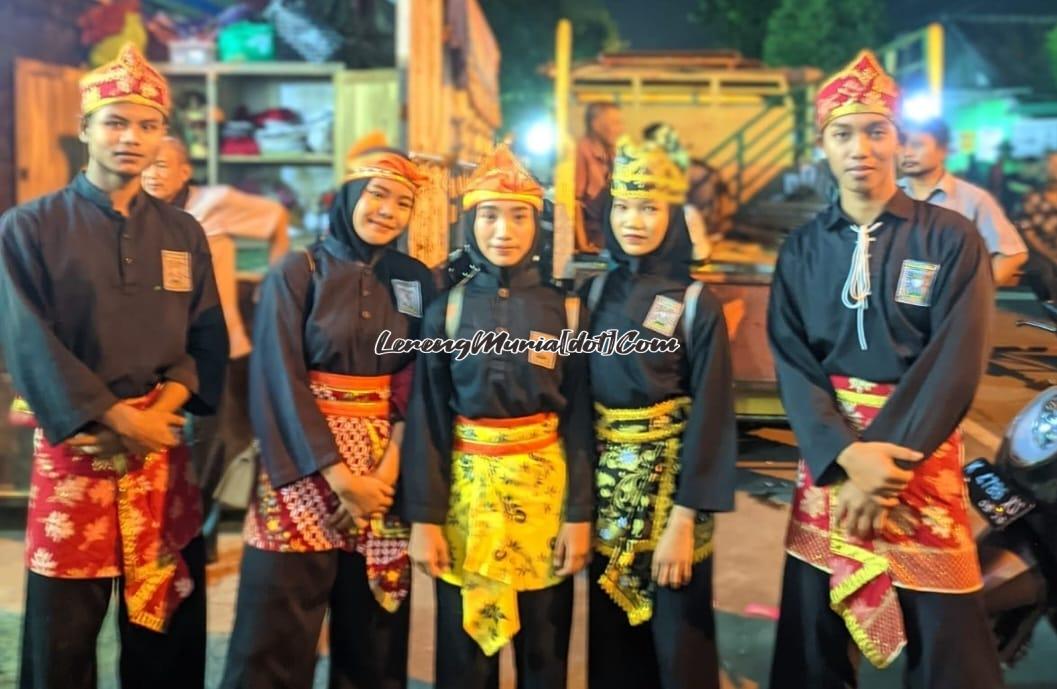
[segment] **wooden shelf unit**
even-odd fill
[[[178,102],[181,92],[196,90],[205,94],[207,113],[222,113],[225,119],[233,118],[237,106],[245,105],[251,114],[270,108],[286,107],[307,119],[328,109],[334,116],[329,150],[252,155],[230,155],[221,153],[222,122],[211,116],[207,123],[207,156],[193,160],[203,174],[196,174],[196,179],[207,184],[238,184],[248,177],[267,173],[291,186],[302,206],[309,207],[319,194],[340,181],[343,170],[343,156],[339,154],[339,123],[343,122],[341,90],[344,66],[339,63],[262,62],[258,63],[215,63],[200,65],[161,63],[155,66],[169,79],[174,91],[174,102]],[[310,181],[301,173],[285,174],[281,168],[329,167],[330,175],[315,175]]]

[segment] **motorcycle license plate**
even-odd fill
[[[979,513],[995,528],[1002,529],[1032,510],[1036,506],[1032,500],[1018,493],[1005,478],[999,469],[983,459],[977,459],[964,467],[963,472],[968,480],[970,498]]]

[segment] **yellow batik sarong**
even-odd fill
[[[688,397],[679,397],[641,409],[610,409],[596,403],[597,420],[596,432],[603,445],[595,478],[597,510],[595,550],[608,558],[608,563],[598,583],[627,614],[631,625],[641,624],[652,617],[655,584],[651,575],[652,557],[667,524],[673,505],[680,467],[679,458],[682,437],[691,402]],[[693,563],[699,563],[711,554],[714,520],[711,514],[699,513],[695,524]]]
[[[553,413],[511,419],[455,419],[449,511],[444,530],[451,554],[452,568],[440,578],[462,589],[464,628],[488,656],[494,654],[511,640],[520,628],[517,592],[547,588],[562,580],[554,575],[553,559],[554,547],[562,521],[566,487],[566,464],[558,436],[558,418]]]

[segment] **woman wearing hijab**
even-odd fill
[[[437,578],[436,689],[494,689],[498,687],[498,650],[513,640],[520,689],[563,689],[566,681],[573,594],[572,576],[585,565],[590,546],[594,452],[586,356],[507,348],[470,354],[420,353],[408,421],[416,431],[403,446],[405,472],[404,514],[412,525],[410,557],[421,570]],[[470,340],[476,335],[497,341],[558,339],[564,329],[575,331],[586,315],[578,299],[541,280],[537,262],[543,190],[503,146],[480,165],[462,200],[470,253],[479,271],[453,288],[426,311],[422,339]]]
[[[348,174],[331,211],[329,236],[309,249],[287,255],[265,278],[256,317],[250,372],[251,420],[261,446],[261,472],[244,527],[245,544],[235,623],[222,687],[226,689],[311,688],[323,616],[329,608],[330,687],[404,689],[406,678],[410,572],[407,556],[407,529],[391,510],[400,469],[400,449],[414,354],[375,354],[376,341],[385,330],[393,337],[417,338],[424,308],[433,293],[432,275],[422,263],[397,251],[394,243],[408,225],[417,190],[425,178],[404,154],[385,146],[384,139],[372,135],[350,150]]]
[[[638,148],[625,138],[619,143],[604,231],[614,267],[585,285],[591,315],[589,329],[593,337],[611,329],[645,338],[677,338],[680,346],[673,351],[589,357],[600,454],[595,480],[596,520],[595,556],[592,562],[589,614],[589,686],[593,689],[719,689],[719,673],[712,605],[712,545],[713,513],[732,509],[736,451],[736,435],[729,342],[721,306],[704,285],[691,279],[692,242],[683,211],[686,177],[661,146],[651,141]]]
[[[712,255],[713,247],[708,235],[708,228],[702,209],[692,203],[690,196],[690,168],[693,162],[674,128],[667,124],[658,122],[647,127],[642,133],[645,140],[665,150],[682,175],[687,176],[687,192],[682,194],[682,206],[693,247],[693,260],[691,264],[691,271],[702,269]]]

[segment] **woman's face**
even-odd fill
[[[407,227],[414,204],[414,195],[411,189],[402,183],[382,178],[372,178],[357,201],[352,214],[352,225],[358,236],[366,243],[377,246],[384,246],[398,237]]]
[[[483,202],[477,206],[474,224],[474,233],[477,244],[485,259],[497,267],[511,267],[521,262],[532,248],[535,239],[536,225],[532,206],[525,202],[496,200]]]
[[[614,198],[610,215],[610,222],[617,241],[626,254],[630,256],[642,256],[650,254],[660,246],[665,237],[669,221],[669,204],[658,196],[644,198],[632,199]]]

